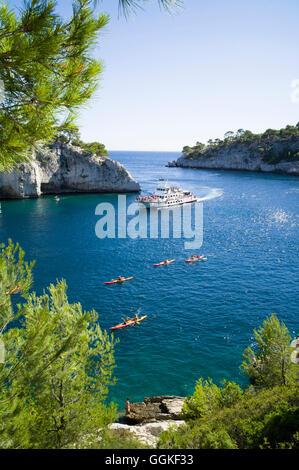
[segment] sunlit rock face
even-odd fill
[[[181,156],[176,162],[169,162],[169,166],[174,166],[187,168],[230,170],[276,173],[299,176],[299,160],[295,161],[288,161],[282,160],[276,163],[269,163],[263,160],[259,144],[236,143],[226,147],[221,147],[214,149],[204,149],[198,153],[190,152]],[[273,155],[281,153],[286,148],[299,152],[299,138],[295,138],[286,142],[279,140],[271,142]]]
[[[119,163],[106,157],[97,156],[83,151],[78,147],[59,143],[56,143],[48,147],[44,147],[39,152],[35,152],[34,157],[27,163],[21,165],[10,173],[0,173],[0,195],[1,199],[15,198],[19,199],[39,197],[48,194],[81,193],[135,192],[140,190],[140,186],[132,177],[125,167]]]

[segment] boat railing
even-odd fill
[[[136,197],[137,202],[138,201],[142,201],[141,202],[143,201],[145,202],[150,201],[148,202],[152,201],[155,201],[161,199],[157,196],[151,195],[152,196],[148,196]]]

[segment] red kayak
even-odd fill
[[[165,261],[158,263],[154,264],[154,266],[161,266],[169,264],[174,262],[175,260],[174,258],[173,260]]]
[[[124,328],[138,323],[148,317],[145,315],[141,317],[139,319],[135,320],[132,319],[126,322],[121,323],[113,327],[111,327],[108,329],[113,330]]]
[[[105,282],[103,283],[107,285],[112,284],[120,283],[133,279],[133,277],[129,277],[129,278],[118,279],[114,279],[108,282]]]

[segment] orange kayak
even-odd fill
[[[207,258],[203,256],[199,257],[196,257],[192,259],[192,258],[185,260],[185,262],[189,262],[187,263],[192,262],[204,260],[207,260]]]
[[[174,262],[175,260],[174,258],[173,260],[165,261],[158,263],[154,264],[154,266],[160,266],[169,264]]]
[[[145,315],[135,320],[132,319],[126,322],[123,322],[113,327],[108,328],[111,330],[114,330],[124,328],[138,323],[148,317]]]
[[[129,277],[129,278],[118,279],[114,279],[108,282],[105,282],[103,283],[107,285],[112,284],[120,283],[133,279],[133,277]]]

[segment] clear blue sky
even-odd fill
[[[156,1],[148,2],[146,9],[127,19],[118,17],[118,0],[104,0],[96,10],[111,14],[111,21],[99,38],[99,42],[94,55],[102,59],[105,69],[96,97],[81,114],[80,122],[82,138],[87,141],[102,141],[109,150],[181,150],[184,145],[191,145],[198,141],[205,142],[210,138],[222,137],[227,130],[248,129],[259,132],[271,127],[278,128],[299,122],[299,103],[291,100],[291,82],[299,78],[299,2],[295,0],[208,0],[185,0],[184,7],[172,16],[159,10]],[[60,14],[67,15],[70,10],[71,0],[58,0]],[[10,5],[21,3],[15,0]]]

